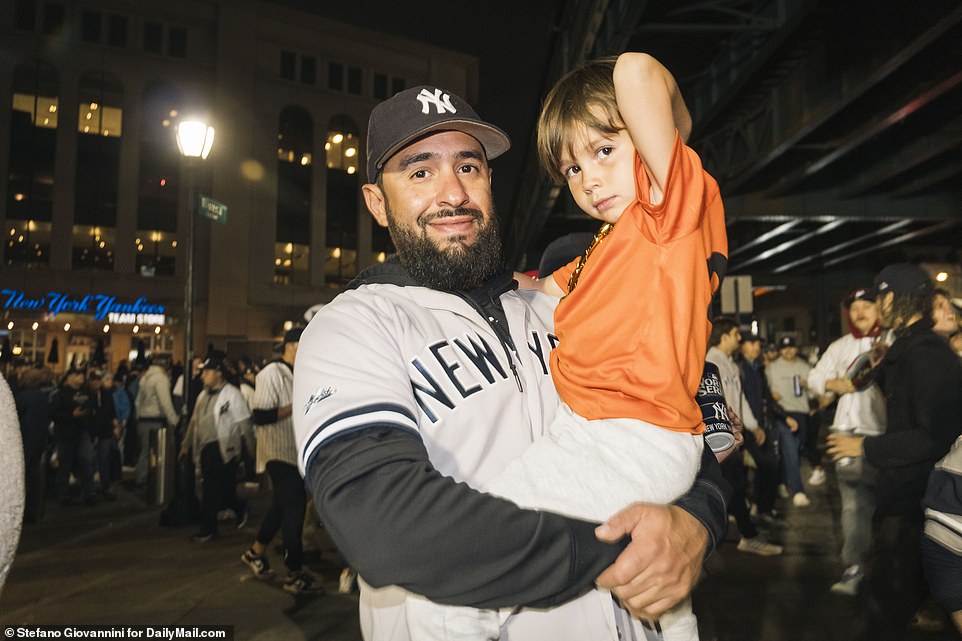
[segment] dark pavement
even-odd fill
[[[281,590],[281,577],[268,584],[253,579],[238,558],[252,540],[270,499],[268,491],[240,489],[255,505],[251,520],[238,532],[231,521],[222,523],[221,538],[201,545],[188,540],[195,528],[168,528],[158,525],[159,508],[147,507],[139,494],[121,487],[118,501],[91,506],[62,506],[48,499],[46,517],[39,523],[25,525],[17,557],[0,600],[0,625],[233,625],[237,640],[271,639],[353,641],[360,639],[356,613],[357,596],[336,593],[341,562],[321,531],[317,538],[323,557],[306,566],[322,579],[326,595],[295,597]],[[838,496],[831,473],[827,483],[808,492],[813,504],[805,509],[786,507],[784,525],[773,528],[768,537],[785,545],[785,553],[778,557],[760,557],[735,550],[737,536],[733,524],[726,543],[706,565],[706,576],[693,597],[704,641],[828,641],[849,639],[857,601],[828,592],[842,570],[838,555]],[[906,641],[959,640],[959,636],[949,627],[940,633],[909,632]],[[272,566],[283,575],[281,559],[271,551]]]

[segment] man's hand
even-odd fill
[[[763,446],[765,442],[767,437],[765,432],[761,427],[750,430],[758,446]]]
[[[835,393],[841,395],[848,393],[852,393],[856,391],[851,379],[843,377],[826,381],[825,388],[827,390]]]
[[[179,451],[178,456],[178,461],[184,460],[188,455],[189,451],[189,449],[186,445],[182,445],[182,446]]]
[[[863,447],[864,437],[844,434],[840,433],[830,433],[826,439],[828,446],[825,452],[831,456],[833,461],[837,461],[842,458],[863,456],[864,452]]]
[[[789,428],[792,433],[797,432],[799,427],[796,419],[792,417],[788,416],[789,417],[785,417],[785,422]]]
[[[654,620],[689,594],[700,576],[702,563],[708,544],[708,533],[702,524],[680,507],[635,503],[617,513],[596,529],[596,536],[603,541],[613,542],[629,534],[632,541],[615,562],[595,580],[599,586],[610,590],[633,616],[643,619]]]

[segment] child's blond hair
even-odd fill
[[[551,179],[561,184],[566,180],[561,167],[561,157],[566,154],[572,155],[572,148],[577,138],[585,129],[593,129],[609,135],[617,133],[625,127],[617,106],[613,77],[613,72],[617,57],[610,57],[587,62],[569,72],[558,81],[545,98],[537,128],[537,143],[540,162]]]

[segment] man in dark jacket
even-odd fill
[[[62,504],[70,503],[69,482],[71,473],[76,471],[76,475],[81,482],[85,502],[89,505],[96,502],[97,493],[93,478],[94,454],[90,431],[90,422],[94,413],[93,399],[84,385],[84,370],[71,368],[68,372],[63,383],[54,395],[51,404],[51,413],[54,423],[54,433],[59,467],[57,473],[56,486],[58,498]]]
[[[936,461],[946,454],[955,438],[962,432],[962,367],[945,342],[932,331],[933,323],[931,317],[933,286],[927,274],[918,266],[902,263],[887,266],[876,277],[875,291],[882,326],[895,331],[897,338],[876,367],[874,379],[884,393],[887,402],[888,428],[885,434],[877,436],[850,436],[840,433],[830,434],[828,452],[836,460],[848,456],[862,456],[878,470],[877,506],[872,525],[872,547],[868,558],[861,611],[864,618],[858,639],[899,640],[927,592],[922,572],[921,539],[923,516],[921,504],[929,475]]]
[[[118,479],[114,477],[113,457],[119,452],[118,441],[120,434],[120,427],[113,400],[112,378],[105,383],[105,373],[100,370],[91,370],[88,376],[87,387],[90,394],[93,411],[91,419],[91,434],[95,444],[97,469],[99,470],[101,490],[105,499],[111,501],[117,499],[111,488],[112,483]]]

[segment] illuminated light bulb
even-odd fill
[[[346,150],[344,155],[347,157],[351,157],[355,156],[357,152],[356,148],[351,147]]]
[[[90,127],[89,126],[85,126],[83,131],[85,132],[83,133],[89,133],[90,129]]]
[[[326,142],[324,147],[326,151],[329,151],[331,148],[331,144],[330,142]]]
[[[44,125],[48,125],[49,123],[49,118],[44,117],[43,123]]]
[[[24,200],[25,197],[23,193],[16,193],[14,197],[15,201],[20,201]]]
[[[32,325],[32,330],[35,331],[38,329],[39,325],[39,323],[35,321]]]
[[[16,234],[16,230],[15,228],[11,228],[10,231],[10,235],[13,236]]]
[[[24,237],[23,235],[19,235],[18,238],[18,242],[22,242],[21,243],[24,241]]]
[[[136,237],[138,238],[135,238],[135,245],[140,245],[142,241],[140,237]]]
[[[57,105],[53,104],[52,104],[48,107],[48,111],[51,113],[56,113],[57,109]]]
[[[289,254],[293,253],[293,244],[289,242],[285,246],[285,251],[288,255]]]
[[[386,256],[385,252],[380,252],[378,255],[377,260],[380,264],[381,263],[385,262],[386,258]]]
[[[275,266],[280,266],[282,262],[283,261],[279,258],[276,258],[275,261]]]
[[[94,102],[90,103],[90,110],[92,111],[96,111],[99,107],[98,103]]]
[[[89,112],[85,115],[85,119],[87,120],[91,120],[92,118],[92,114],[93,113]]]
[[[286,259],[283,261],[283,265],[286,266],[290,266],[292,261],[290,260],[292,259]]]
[[[356,171],[356,167],[352,166],[349,166],[347,169],[347,173],[350,175],[354,174]]]
[[[102,240],[99,244],[99,248],[103,249],[104,247],[105,249],[105,242],[103,241]]]
[[[27,227],[28,231],[34,231],[36,230],[36,226],[34,222],[35,221],[29,220],[27,224]]]
[[[288,320],[283,323],[283,328],[285,332],[291,330],[293,327],[293,322],[289,320]]]
[[[339,248],[335,248],[332,252],[332,257],[335,258],[340,258],[341,256],[341,249]]]
[[[7,329],[11,331],[14,327],[14,323],[15,322],[11,321],[7,324]]]
[[[177,242],[178,241],[175,240],[171,241],[171,246],[172,248],[176,248],[177,246]]]
[[[939,272],[936,276],[936,281],[939,282],[943,282],[947,281],[949,276],[947,272],[941,271],[943,272]]]
[[[109,333],[110,328],[109,324],[105,324],[103,327],[103,333]]]
[[[338,133],[332,137],[332,142],[335,144],[339,144],[343,141],[344,137],[342,134]]]
[[[161,187],[165,187],[166,185],[166,178],[161,178],[160,181],[160,185]]]
[[[166,119],[162,120],[162,126],[166,128],[170,126],[171,122],[169,121],[171,120]]]
[[[135,334],[139,332],[139,325],[134,325],[131,332]]]
[[[143,244],[138,244],[137,249],[139,251],[143,251],[144,247]]]
[[[306,154],[302,156],[300,163],[302,166],[306,166],[311,163],[310,162],[310,156]]]
[[[161,333],[161,329],[158,325],[158,327],[155,327],[154,333],[158,335]]]
[[[171,111],[170,109],[169,116],[172,118],[177,117],[178,113],[177,110],[173,109]]]
[[[68,332],[70,330],[71,324],[68,322],[64,324],[63,330],[64,332]]]

